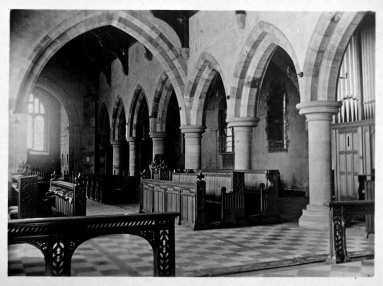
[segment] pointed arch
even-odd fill
[[[125,140],[126,138],[126,131],[125,133],[126,127],[126,121],[124,105],[122,100],[120,96],[117,96],[116,102],[113,110],[112,125],[112,129],[111,140]]]
[[[151,116],[151,132],[161,132],[165,131],[166,127],[167,108],[172,94],[174,91],[174,89],[166,73],[167,72],[163,72],[158,81],[153,100]]]
[[[100,143],[103,144],[110,143],[105,141],[110,140],[110,120],[109,113],[108,111],[105,103],[102,103],[99,113],[98,122],[98,127],[100,138]]]
[[[363,18],[366,12],[324,12],[319,19],[312,36],[310,42],[305,58],[304,65],[304,71],[305,75],[302,83],[304,96],[300,101],[336,100],[336,88],[341,62],[348,43],[356,28]]]
[[[41,77],[40,76],[36,83],[35,88],[41,88],[41,89],[46,91],[56,98],[60,103],[63,107],[66,113],[67,117],[69,121],[69,126],[80,126],[81,124],[79,113],[76,107],[76,104],[73,103],[67,95],[65,91],[62,89],[56,84],[45,78]]]
[[[294,65],[294,70],[300,70],[296,54],[291,44],[287,38],[278,28],[271,24],[261,21],[253,29],[249,35],[239,55],[237,62],[235,66],[231,85],[230,96],[228,103],[228,118],[241,117],[256,117],[258,91],[261,85],[265,70],[269,61],[272,57],[273,53],[278,46],[282,48],[290,57]]]
[[[184,83],[186,79],[187,67],[185,62],[178,50],[180,43],[173,43],[159,27],[148,19],[143,13],[135,11],[87,11],[87,13],[79,11],[58,25],[49,33],[42,38],[28,57],[30,63],[20,74],[18,80],[20,84],[16,94],[15,112],[24,112],[27,97],[45,65],[57,51],[72,39],[83,33],[102,26],[111,25],[129,34],[140,42],[156,57],[167,73],[175,91],[179,103],[183,104],[183,97]],[[184,112],[182,112],[181,121],[185,122]]]
[[[211,55],[207,53],[203,52],[200,56],[198,60],[188,83],[185,94],[185,100],[190,108],[189,114],[190,120],[190,124],[195,125],[202,125],[203,117],[203,109],[206,99],[207,92],[211,83],[213,79],[218,73],[221,77],[224,84],[225,84],[224,76],[219,64],[217,60]]]
[[[148,101],[145,93],[144,90],[140,84],[138,84],[135,89],[135,90],[133,94],[132,100],[129,111],[129,117],[128,128],[127,133],[129,137],[135,137],[136,135],[136,126],[141,105],[145,101],[148,108],[149,109]],[[150,115],[150,111],[148,110],[148,111]]]

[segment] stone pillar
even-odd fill
[[[309,175],[309,203],[303,213],[299,220],[299,225],[303,227],[312,228],[318,228],[325,229],[329,227],[329,210],[324,204],[331,200],[331,189],[332,185],[331,176],[331,130],[330,126],[333,115],[338,113],[341,102],[333,101],[316,101],[314,102],[306,102],[298,104],[297,107],[301,115],[305,115],[308,123]]]
[[[136,169],[137,167],[137,160],[136,143],[136,138],[134,137],[128,137],[127,140],[129,143],[129,172],[131,176],[134,176],[139,175]]]
[[[99,161],[98,166],[98,173],[102,174],[106,174],[106,144],[104,143],[99,143],[98,146],[99,151],[98,158]]]
[[[156,154],[159,154],[164,155],[165,153],[165,141],[166,133],[164,132],[150,132],[149,134],[152,139],[153,143],[153,151],[152,155],[153,159]]]
[[[82,142],[82,133],[83,127],[81,126],[70,126],[68,127],[69,137],[69,160],[68,164],[69,168],[69,171],[81,172],[82,170],[82,160],[83,160],[81,152]]]
[[[126,141],[124,140],[112,140],[111,142],[113,149],[113,170],[113,174],[119,174],[121,171],[122,173],[122,150],[123,146]]]
[[[256,127],[258,122],[259,122],[259,118],[247,117],[241,117],[237,118],[232,118],[227,120],[228,124],[228,127],[233,127],[234,131],[234,170],[251,170],[251,150],[252,132],[254,127]]]
[[[185,169],[199,170],[201,167],[201,143],[202,133],[205,131],[206,127],[201,125],[185,125],[180,127],[182,132],[185,137]]]

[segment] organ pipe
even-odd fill
[[[340,123],[357,121],[365,119],[373,119],[375,111],[375,27],[364,28],[359,32],[354,33],[348,45],[343,58],[340,70],[337,91],[337,100],[344,102],[339,113],[335,118],[335,122]]]

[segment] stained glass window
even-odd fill
[[[46,115],[45,110],[43,105],[38,98],[31,94],[29,98],[28,105],[28,111],[27,134],[27,148],[34,151],[38,151],[42,152],[47,151],[46,144],[46,134],[47,130],[46,125]]]
[[[267,133],[269,152],[282,152],[287,151],[288,146],[287,145],[287,100],[286,87],[284,83],[284,80],[278,77],[272,80],[269,87],[269,93],[267,99]]]

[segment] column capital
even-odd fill
[[[233,118],[229,118],[226,120],[228,124],[228,127],[256,127],[258,123],[260,120],[259,118],[251,117],[237,117]]]
[[[166,136],[166,132],[150,132],[149,135],[152,139],[159,138],[165,138]]]
[[[186,133],[184,134],[191,133],[203,133],[205,131],[206,127],[207,126],[199,125],[184,125],[180,127],[182,133]]]
[[[136,137],[127,137],[126,139],[129,144],[134,144],[136,141]]]
[[[300,114],[306,116],[306,121],[331,121],[333,115],[338,113],[339,109],[342,105],[342,102],[338,101],[310,101],[308,102],[303,102],[296,105],[297,109],[298,109]]]
[[[112,145],[122,145],[127,141],[125,140],[112,140],[110,141]]]

